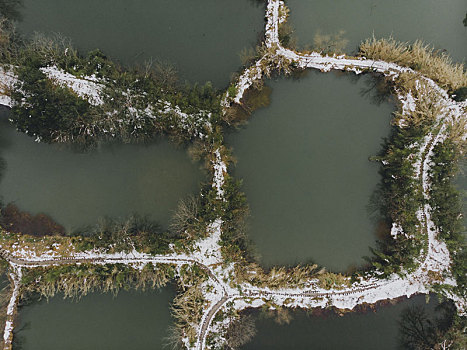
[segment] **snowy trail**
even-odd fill
[[[3,350],[11,350],[12,348],[13,333],[15,312],[16,312],[18,299],[20,288],[22,274],[21,267],[15,267],[11,273],[10,272],[10,277],[13,283],[13,289],[11,297],[9,303],[7,307],[6,320],[3,339],[4,343]]]
[[[352,309],[357,305],[365,303],[373,304],[379,301],[430,292],[430,272],[438,272],[449,277],[443,277],[442,283],[455,285],[455,281],[448,274],[451,260],[446,245],[437,239],[438,232],[431,218],[431,208],[425,203],[417,213],[423,231],[427,237],[427,246],[420,252],[419,265],[416,270],[403,276],[395,275],[383,280],[372,277],[365,279],[346,288],[326,290],[318,287],[316,279],[311,279],[307,288],[286,288],[282,289],[260,288],[247,283],[240,284],[240,288],[232,288],[228,275],[234,265],[224,265],[220,244],[222,222],[220,218],[208,225],[208,238],[195,243],[194,252],[185,254],[149,255],[134,251],[129,253],[109,254],[93,251],[78,253],[71,257],[64,257],[53,254],[36,255],[28,251],[19,251],[12,255],[4,251],[0,252],[13,268],[12,279],[14,283],[14,289],[8,310],[9,319],[5,328],[5,344],[11,344],[13,326],[12,322],[20,289],[21,268],[89,263],[94,264],[125,264],[139,269],[148,264],[199,265],[207,274],[210,282],[215,288],[215,293],[206,298],[209,303],[205,309],[197,330],[197,341],[193,348],[200,350],[206,349],[206,338],[213,329],[213,320],[218,311],[229,306],[232,301],[237,311],[251,307],[260,307],[268,299],[281,306],[308,308],[333,306],[340,309]],[[270,56],[261,58],[241,75],[236,86],[237,95],[223,101],[223,106],[227,107],[231,102],[240,103],[244,93],[248,88],[276,67],[268,65],[272,57],[295,62],[298,67],[325,71],[336,70],[352,71],[357,74],[370,70],[391,77],[395,77],[402,73],[415,71],[389,62],[352,58],[324,56],[318,53],[303,54],[281,47],[278,32],[279,24],[286,20],[283,1],[278,0],[268,0],[265,46],[273,52]],[[415,171],[423,189],[424,198],[429,199],[430,183],[429,175],[434,147],[446,139],[450,123],[465,116],[466,104],[453,102],[448,94],[432,80],[423,76],[418,77],[437,93],[443,106],[442,111],[436,121],[436,132],[427,136],[419,147],[419,160],[415,165]],[[215,159],[213,162],[214,174],[212,185],[216,191],[218,199],[223,200],[224,194],[224,179],[227,169],[219,149],[214,152]],[[409,104],[411,96],[398,96],[403,106]],[[465,301],[454,299],[459,310],[466,310]],[[6,72],[0,71],[0,75],[6,76]],[[88,91],[91,95],[96,91]]]

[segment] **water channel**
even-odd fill
[[[379,153],[383,139],[389,135],[391,114],[395,106],[390,103],[376,104],[371,95],[365,93],[374,81],[370,76],[357,78],[353,75],[311,72],[298,80],[281,78],[267,83],[272,89],[269,106],[254,112],[247,126],[239,131],[229,134],[226,142],[233,147],[234,155],[238,161],[234,174],[243,179],[243,187],[250,205],[251,213],[249,236],[255,243],[265,265],[304,263],[311,260],[332,270],[342,271],[351,265],[361,265],[361,257],[369,254],[368,246],[374,246],[376,222],[372,220],[369,208],[371,196],[379,181],[378,164],[370,162],[368,158]]]
[[[431,0],[359,0],[355,1],[337,0],[333,1],[319,0],[288,0],[287,5],[290,9],[290,17],[289,22],[295,30],[295,34],[301,47],[313,44],[313,40],[316,34],[324,35],[333,34],[344,31],[342,38],[349,40],[345,50],[350,53],[355,52],[360,42],[374,35],[378,38],[393,36],[396,40],[412,42],[420,39],[440,50],[446,50],[455,61],[461,62],[467,59],[467,27],[462,23],[466,16],[467,8],[465,0],[447,0],[443,1]]]
[[[161,290],[142,292],[120,292],[117,297],[107,294],[92,293],[77,302],[57,296],[47,301],[35,302],[21,308],[19,321],[15,334],[15,341],[24,350],[77,350],[90,349],[109,350],[142,349],[163,350],[169,327],[174,323],[170,313],[170,304],[175,294],[174,288],[168,287]]]
[[[238,160],[234,175],[243,179],[252,214],[249,233],[261,255],[263,265],[292,264],[312,260],[333,270],[343,271],[350,265],[358,265],[375,241],[375,223],[369,215],[369,199],[379,180],[378,165],[368,161],[368,157],[379,152],[382,138],[389,135],[389,120],[394,107],[391,103],[376,104],[364,92],[372,79],[310,72],[302,80],[280,79],[266,83],[272,90],[270,106],[255,112],[246,128],[227,136]],[[0,174],[0,194],[4,202],[14,201],[21,209],[34,213],[45,212],[69,229],[93,223],[102,216],[124,217],[132,213],[147,214],[165,225],[179,198],[198,191],[204,176],[184,152],[163,140],[151,145],[109,145],[89,154],[80,154],[61,147],[39,144],[8,126],[3,115],[0,119],[0,157],[6,166]],[[140,64],[152,57],[173,63],[183,79],[202,82],[209,80],[219,89],[229,84],[230,74],[240,68],[239,52],[244,48],[254,47],[263,29],[264,6],[253,0],[230,1],[226,0],[171,0],[102,1],[24,0],[23,19],[19,29],[30,36],[34,31],[59,32],[71,38],[78,49],[86,51],[98,48],[124,65]],[[76,303],[57,297],[23,307],[15,336],[25,350],[60,349],[161,349],[171,321],[169,306],[175,292],[168,287],[162,291],[121,293],[116,297],[94,293]],[[344,38],[348,39],[347,51],[354,51],[359,42],[375,33],[377,37],[392,35],[397,39],[411,41],[421,38],[441,49],[446,49],[457,62],[467,57],[467,29],[462,23],[466,13],[465,0],[436,1],[432,0],[362,0],[356,1],[286,0],[291,12],[290,21],[302,46],[312,43],[316,32],[327,34],[345,30]],[[374,313],[309,318],[302,312],[294,312],[294,320],[288,326],[279,326],[271,320],[257,321],[259,333],[256,338],[242,349],[397,349],[397,320],[404,307],[424,304],[424,296],[419,296],[396,305],[380,308]]]
[[[6,119],[7,111],[3,110],[0,120],[0,157],[3,165],[0,180],[0,195],[4,204],[12,202],[22,210],[32,214],[45,213],[68,230],[74,230],[86,225],[94,225],[103,216],[123,219],[135,213],[148,216],[166,228],[173,212],[176,208],[179,200],[190,194],[197,194],[205,177],[199,163],[193,163],[184,149],[178,149],[171,143],[164,139],[147,145],[106,145],[97,150],[86,153],[75,152],[64,146],[37,143],[30,137],[15,130]]]
[[[187,0],[138,0],[129,2],[125,0],[82,0],[78,1],[48,0],[24,0],[23,18],[19,25],[20,30],[29,35],[36,31],[47,34],[58,33],[70,38],[76,47],[83,52],[99,49],[112,58],[126,65],[142,64],[151,58],[173,64],[179,72],[182,79],[187,79],[192,82],[200,82],[211,81],[218,89],[228,85],[232,73],[238,70],[241,64],[239,54],[244,48],[255,47],[259,41],[264,25],[264,5],[255,0],[205,0],[201,3],[197,1]]]
[[[258,333],[251,343],[244,346],[241,350],[280,350],[284,349],[305,350],[323,350],[327,349],[338,350],[394,350],[399,349],[399,324],[403,310],[410,307],[423,307],[429,315],[433,315],[437,301],[435,296],[431,297],[427,305],[424,296],[416,296],[392,306],[378,307],[375,311],[371,310],[363,313],[352,313],[342,316],[331,314],[324,316],[309,316],[303,311],[291,311],[292,319],[291,324],[280,325],[271,318],[260,317],[260,311],[254,312]]]

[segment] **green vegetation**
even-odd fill
[[[402,266],[409,270],[415,268],[415,259],[418,255],[425,239],[424,234],[420,229],[420,224],[416,214],[423,202],[423,196],[419,179],[415,179],[415,171],[413,164],[417,152],[417,148],[410,148],[406,146],[421,141],[423,134],[419,128],[414,126],[405,128],[393,128],[391,136],[386,141],[380,156],[372,158],[383,163],[380,171],[382,180],[374,196],[373,200],[378,216],[388,229],[379,240],[377,249],[372,249],[374,256],[369,260],[375,268],[383,272],[386,277],[394,272],[399,272]],[[398,223],[406,234],[395,239],[388,232],[393,222]]]
[[[17,75],[21,83],[16,87],[11,96],[14,103],[12,110],[11,119],[19,130],[39,139],[46,142],[51,142],[63,138],[65,133],[70,140],[75,140],[80,136],[83,126],[90,123],[91,119],[91,106],[87,101],[77,96],[73,92],[70,88],[65,88],[54,84],[51,80],[47,79],[46,75],[40,71],[41,63],[37,58],[32,57],[25,60],[24,65],[18,67],[16,70]]]
[[[254,111],[260,108],[269,106],[270,101],[270,97],[272,90],[269,86],[262,86],[259,88],[251,88],[246,91],[243,96],[239,104],[234,104],[227,109],[225,111],[223,118],[227,125],[237,127],[245,124]]]
[[[214,150],[219,150],[227,166],[233,159],[223,145],[222,127],[243,124],[254,110],[269,103],[270,90],[258,78],[239,104],[234,104],[221,116],[220,93],[209,84],[189,86],[178,82],[173,67],[151,62],[144,67],[129,69],[118,66],[97,49],[82,57],[64,38],[37,36],[27,43],[16,34],[8,21],[4,20],[0,25],[0,63],[14,66],[20,82],[11,92],[13,103],[11,120],[19,130],[46,142],[67,142],[92,146],[101,140],[115,138],[124,142],[143,141],[161,133],[167,134],[180,142],[191,143],[190,152],[194,158],[203,159],[209,172],[213,174]],[[96,248],[111,253],[136,250],[150,254],[165,254],[172,251],[189,252],[193,241],[209,234],[207,226],[218,219],[222,219],[221,248],[224,264],[235,263],[233,272],[223,280],[236,287],[243,283],[274,289],[289,287],[303,288],[313,283],[326,290],[349,288],[352,278],[326,271],[315,265],[270,268],[267,272],[256,263],[255,253],[246,234],[246,220],[249,210],[245,195],[241,190],[241,182],[226,174],[220,199],[212,183],[204,185],[199,197],[190,197],[180,202],[168,232],[144,217],[133,216],[124,221],[103,218],[94,228],[88,227],[65,237],[63,228],[45,216],[22,213],[14,205],[1,208],[2,249],[17,249],[16,241],[39,253],[54,249],[64,256],[70,256],[75,250],[84,251]],[[417,213],[426,202],[413,164],[418,160],[421,142],[427,134],[437,132],[436,118],[443,109],[436,102],[439,97],[423,82],[415,83],[418,73],[407,73],[385,83],[403,94],[410,93],[416,102],[415,110],[395,114],[393,133],[384,143],[382,152],[372,159],[381,163],[382,182],[374,198],[382,235],[372,257],[368,259],[374,273],[383,278],[395,273],[414,270],[419,262],[420,252],[428,241]],[[32,292],[49,298],[60,292],[69,297],[79,297],[95,290],[117,292],[121,289],[162,287],[177,276],[181,292],[174,301],[172,310],[177,322],[173,332],[175,345],[180,343],[180,337],[187,337],[192,345],[196,342],[197,329],[207,305],[206,294],[212,292],[207,269],[197,264],[176,267],[165,264],[137,266],[96,264],[54,266],[25,269],[22,279],[23,298]],[[433,219],[453,258],[452,271],[457,281],[456,294],[466,297],[467,268],[465,242],[461,233],[459,195],[451,184],[458,156],[463,153],[460,126],[452,126],[450,139],[435,147],[430,178],[432,183],[429,203],[433,209]],[[417,42],[412,46],[393,41],[372,39],[361,44],[361,56],[394,62],[414,69],[438,82],[460,101],[466,96],[467,76],[462,65],[454,65],[447,56]],[[405,314],[403,329],[405,348],[423,349],[434,348],[442,341],[458,341],[465,320],[453,316],[442,324],[429,323],[420,311]],[[80,79],[97,80],[102,87],[102,104],[94,105],[68,87],[58,85],[40,69],[53,66]],[[278,46],[258,47],[259,68],[266,77],[275,72],[289,74],[297,67],[290,60],[276,54]],[[255,334],[252,322],[243,317],[231,324],[226,334],[227,346],[233,348],[240,346]],[[340,34],[315,36],[315,49],[327,54],[341,52],[347,43]],[[292,29],[283,23],[278,30],[283,45],[293,46]],[[289,311],[265,300],[265,308],[277,308],[275,315],[280,322],[290,322]],[[404,233],[394,238],[389,234],[392,223],[399,224]],[[239,92],[234,84],[226,92],[229,99]],[[287,17],[287,9],[281,6],[282,16]],[[353,277],[365,275],[366,271],[358,271]],[[447,286],[435,286],[441,291],[446,291]],[[256,77],[257,70],[249,73]]]
[[[223,204],[222,218],[223,222],[221,240],[221,249],[226,263],[234,261],[252,261],[254,253],[251,250],[252,245],[246,234],[246,220],[249,214],[249,209],[245,194],[240,190],[241,182],[232,178],[227,175],[224,187],[226,201]]]
[[[452,183],[453,179],[458,171],[457,166],[459,159],[462,155],[461,150],[454,144],[452,140],[448,139],[442,144],[437,145],[434,149],[433,164],[431,171],[431,176],[432,182],[430,194],[430,204],[432,208],[432,217],[435,224],[438,228],[440,237],[447,245],[450,252],[452,261],[451,270],[456,280],[457,284],[454,291],[459,296],[467,297],[467,250],[462,219],[462,209],[461,196],[458,189]],[[446,286],[443,288],[452,289]]]
[[[97,291],[118,293],[121,289],[128,290],[131,288],[139,289],[154,288],[159,288],[165,286],[175,275],[175,270],[173,266],[158,264],[154,265],[149,262],[142,270],[136,269],[124,264],[100,265],[92,264],[68,265],[45,267],[37,267],[33,269],[28,269],[23,272],[22,283],[22,288],[23,298],[27,298],[30,293],[36,293],[47,298],[55,296],[58,293],[63,293],[65,297],[79,298],[91,292]]]
[[[80,143],[85,145],[94,144],[100,139],[118,139],[124,142],[130,142],[151,139],[157,134],[164,133],[174,137],[176,141],[186,142],[192,140],[200,134],[208,134],[208,123],[220,116],[220,93],[214,89],[209,82],[202,86],[196,84],[192,86],[178,82],[174,70],[170,66],[149,62],[146,66],[129,69],[118,66],[98,50],[90,52],[85,56],[80,55],[71,45],[68,40],[57,35],[51,38],[37,35],[30,41],[25,41],[16,34],[7,20],[0,28],[0,64],[13,65],[20,81],[11,93],[13,104],[11,120],[21,131],[46,142],[61,142]],[[54,67],[81,79],[97,79],[102,89],[100,97],[104,103],[97,105],[92,105],[68,87],[60,86],[54,81],[49,79],[40,69]],[[181,117],[176,110],[187,115]]]
[[[377,249],[373,249],[374,256],[368,260],[376,268],[385,273],[380,276],[387,276],[394,272],[399,273],[402,267],[407,271],[411,271],[417,266],[419,253],[426,243],[426,232],[422,231],[417,212],[425,203],[421,186],[422,178],[416,178],[413,164],[417,159],[420,145],[424,137],[430,132],[434,135],[438,132],[436,117],[441,113],[442,105],[437,103],[439,96],[426,84],[420,81],[416,86],[413,72],[400,75],[394,83],[402,95],[410,93],[416,102],[414,109],[396,113],[393,123],[399,126],[393,129],[391,137],[387,139],[380,155],[372,159],[382,162],[381,174],[382,182],[374,196],[373,201],[384,230],[378,243]],[[461,258],[464,244],[460,238],[460,207],[458,195],[452,186],[450,181],[456,170],[456,162],[460,155],[461,149],[454,150],[454,146],[461,142],[458,135],[462,134],[463,125],[452,125],[449,140],[435,146],[433,159],[434,165],[429,175],[432,184],[429,203],[433,209],[433,218],[441,233],[440,238],[446,241],[454,259]],[[402,227],[404,233],[394,238],[389,234],[392,223],[396,223]],[[459,271],[459,280],[464,279],[465,271]],[[428,146],[421,156],[422,159],[427,156]],[[464,261],[458,263],[458,269],[466,265]]]
[[[76,248],[81,251],[90,250],[94,248],[101,249],[109,253],[122,252],[129,252],[136,248],[139,251],[151,254],[163,254],[169,252],[169,244],[175,241],[176,237],[170,235],[162,230],[159,225],[145,217],[134,215],[123,221],[119,221],[108,218],[103,218],[93,227],[85,227],[78,231],[73,233],[72,242]]]

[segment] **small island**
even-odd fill
[[[241,310],[253,308],[281,309],[285,308],[332,309],[339,313],[350,312],[358,306],[366,306],[419,294],[435,293],[453,302],[457,309],[455,331],[466,326],[467,304],[465,240],[460,229],[459,196],[451,181],[464,154],[467,134],[467,74],[463,65],[453,64],[445,54],[436,52],[419,42],[409,45],[390,39],[369,39],[362,43],[356,57],[327,50],[299,52],[288,47],[287,19],[289,11],[282,0],[267,0],[265,38],[251,60],[251,64],[225,91],[219,92],[209,84],[179,90],[165,86],[165,82],[150,74],[123,70],[98,50],[81,57],[68,43],[44,39],[42,43],[16,44],[6,22],[1,29],[0,103],[11,108],[10,123],[39,142],[72,144],[90,150],[103,141],[116,140],[127,143],[149,139],[157,135],[166,135],[175,143],[189,146],[193,157],[202,161],[210,180],[197,196],[180,203],[170,233],[158,231],[136,220],[114,225],[96,235],[66,235],[49,222],[50,232],[34,235],[8,229],[8,223],[3,223],[0,230],[0,254],[11,282],[4,332],[4,349],[12,349],[14,323],[19,301],[30,293],[38,293],[47,298],[63,292],[67,297],[79,297],[96,290],[111,292],[131,288],[158,288],[176,280],[179,293],[173,303],[173,314],[177,322],[175,340],[188,349],[220,349],[243,342],[233,337],[250,336],[242,326]],[[367,266],[350,274],[334,273],[314,264],[264,269],[248,255],[248,237],[238,230],[248,215],[248,205],[240,183],[231,173],[232,152],[224,143],[225,128],[242,124],[258,106],[264,79],[272,75],[291,75],[310,69],[328,72],[333,70],[380,76],[399,104],[392,122],[393,131],[381,154],[370,159],[382,165],[384,204],[381,209],[390,227],[391,240],[385,240],[374,250]]]

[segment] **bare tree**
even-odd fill
[[[238,319],[231,323],[227,331],[226,339],[228,347],[232,349],[237,349],[242,346],[249,342],[256,334],[256,330],[255,323],[253,317],[249,316],[242,316]]]
[[[179,234],[183,233],[192,225],[199,221],[197,217],[199,206],[199,199],[191,195],[184,199],[179,201],[178,206],[174,213],[169,227],[172,232]]]
[[[180,350],[184,348],[184,345],[182,340],[183,338],[183,334],[182,329],[176,326],[169,326],[167,331],[167,335],[164,339],[163,342],[163,346],[171,350]]]

